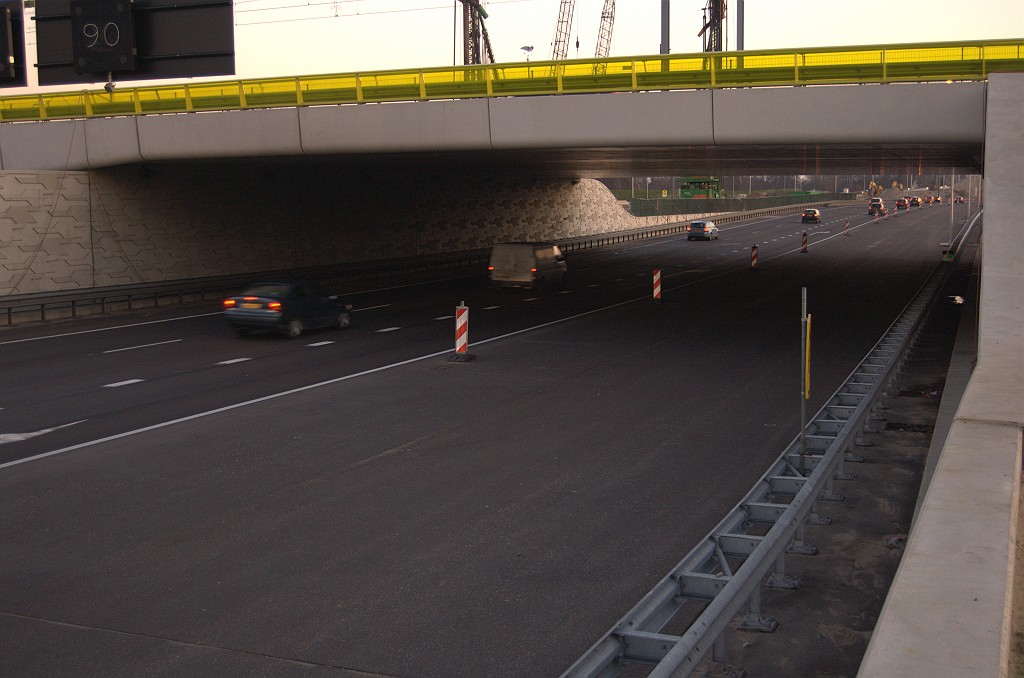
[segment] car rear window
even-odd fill
[[[263,285],[258,285],[248,288],[242,295],[249,296],[274,297],[282,297],[286,295],[290,285],[278,284],[267,284]]]

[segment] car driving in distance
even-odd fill
[[[922,202],[920,196],[911,196],[909,205],[912,207],[918,206],[917,207],[921,206]]]
[[[805,209],[802,214],[802,223],[821,223],[821,212],[817,209]]]
[[[868,208],[868,214],[870,215],[883,214],[887,211],[884,205],[884,202],[879,198],[872,198],[869,203]]]
[[[491,284],[498,287],[526,287],[539,290],[560,285],[567,271],[567,265],[565,257],[558,246],[550,242],[509,242],[495,244],[492,248],[489,260],[488,271]]]
[[[350,325],[351,305],[343,304],[336,295],[330,294],[316,282],[305,280],[280,280],[255,283],[246,288],[239,294],[226,298],[223,303],[223,315],[227,322],[241,334],[245,335],[255,330],[269,330],[279,332],[290,338],[297,338],[306,330],[331,327],[346,328]]]
[[[895,206],[897,210],[909,210],[909,201],[905,198],[900,198],[896,200]]]
[[[695,220],[686,226],[687,240],[693,240],[698,239],[710,241],[719,237],[719,230],[713,221],[705,220]]]

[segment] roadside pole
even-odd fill
[[[809,349],[810,317],[807,312],[807,288],[802,286],[801,291],[802,300],[801,323],[801,400],[800,423],[800,474],[805,476],[806,434],[807,419],[806,405],[809,394]]]

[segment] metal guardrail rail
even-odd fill
[[[451,254],[414,257],[321,267],[263,272],[241,275],[222,276],[67,290],[37,292],[0,296],[0,315],[8,326],[17,324],[15,320],[32,315],[31,320],[44,322],[55,316],[77,318],[81,312],[102,314],[114,309],[133,310],[142,303],[153,309],[165,302],[203,301],[212,293],[223,297],[233,290],[237,291],[257,278],[316,279],[322,281],[352,281],[364,279],[377,279],[443,270],[470,271],[487,263],[491,249],[485,248]],[[675,223],[603,234],[555,240],[564,251],[575,251],[635,240],[681,233],[689,222],[682,220]],[[809,206],[820,206],[828,203],[813,202],[714,216],[715,223],[727,223],[747,219],[799,211]]]
[[[897,373],[949,269],[940,263],[915,297],[860,364],[808,424],[804,432],[806,453],[801,456],[799,435],[729,514],[666,576],[564,673],[562,678],[606,677],[617,675],[626,665],[653,664],[649,677],[689,676],[711,652],[714,661],[726,662],[726,634],[729,624],[747,607],[739,626],[740,630],[773,631],[778,623],[760,611],[760,587],[797,588],[800,581],[785,574],[786,554],[814,554],[817,549],[804,540],[807,524],[828,524],[831,520],[818,509],[820,502],[844,498],[834,488],[834,479],[851,479],[843,463],[862,460],[850,451],[869,422],[876,402]],[[670,620],[688,604],[705,606],[682,636],[661,633]]]
[[[123,88],[108,92],[103,89],[0,97],[0,122],[121,116],[379,102],[687,89],[976,80],[985,80],[992,71],[1024,71],[1024,37],[1004,40],[853,46],[796,50],[762,50],[530,62],[204,82]]]

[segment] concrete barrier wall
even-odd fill
[[[991,74],[988,89],[984,191],[985,203],[977,361],[918,509],[905,552],[858,674],[862,678],[917,678],[921,676],[973,676],[991,678],[1007,676],[1012,637],[1010,618],[1014,605],[1024,604],[1024,589],[1013,590],[1024,427],[1024,335],[1020,319],[1024,316],[1024,277],[1020,263],[1024,257],[1019,199],[1024,185],[1024,74]]]
[[[226,169],[222,166],[151,166],[87,172],[0,172],[0,295],[236,274],[262,270],[325,265],[477,249],[501,240],[547,240],[614,232],[679,221],[679,216],[636,218],[626,213],[603,184],[592,180],[548,182],[500,178],[336,174],[329,164],[285,164]]]

